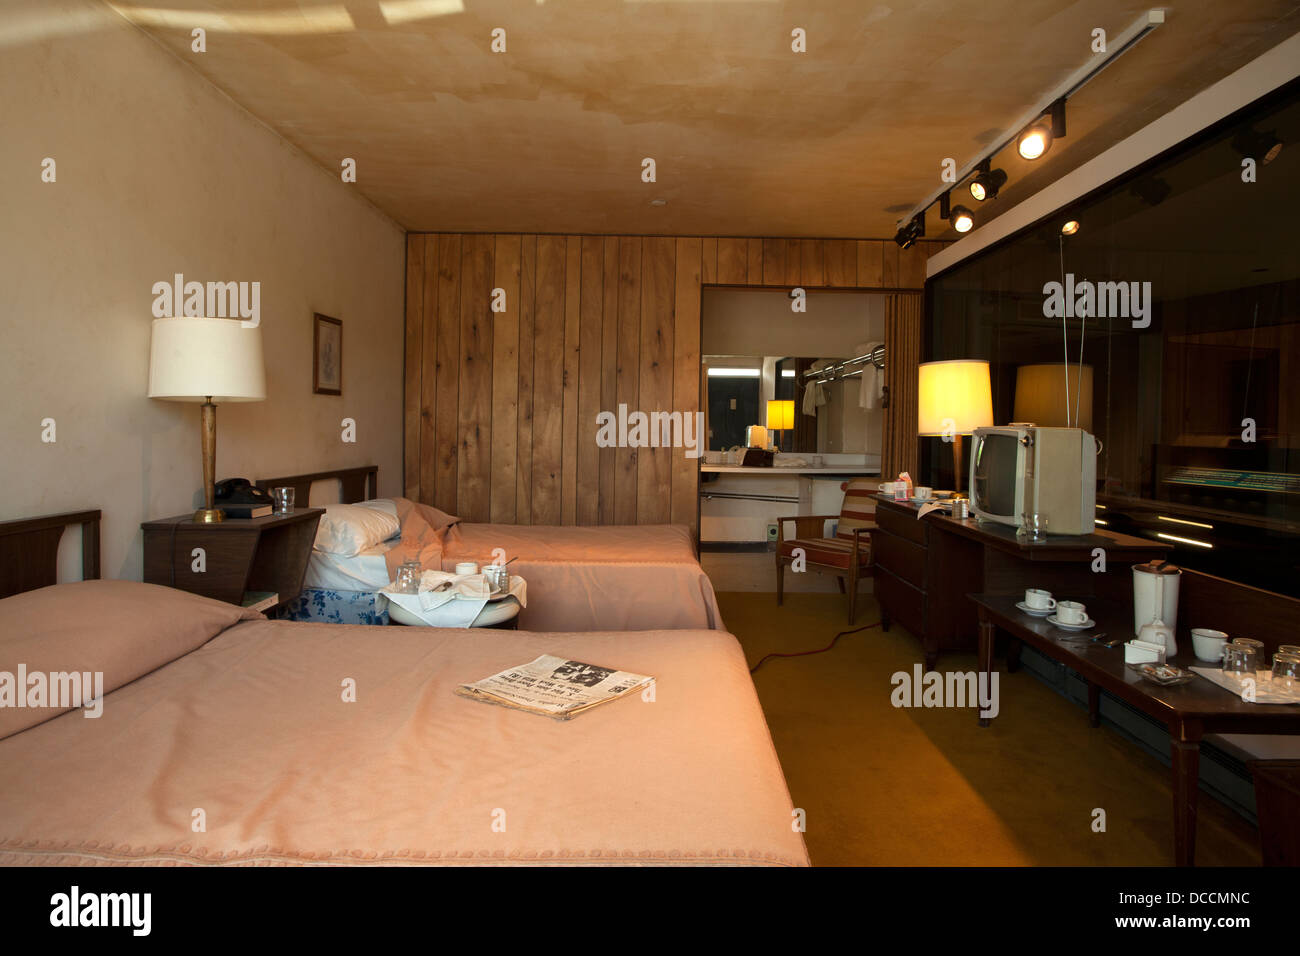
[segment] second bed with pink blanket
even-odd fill
[[[526,578],[529,604],[520,614],[520,627],[535,630],[586,630],[719,629],[722,625],[712,585],[695,556],[690,533],[684,526],[666,525],[581,527],[528,526],[461,522],[445,529],[442,542],[442,570],[453,570],[457,562],[490,563],[495,552],[514,560],[509,570]]]

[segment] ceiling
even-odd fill
[[[822,237],[891,237],[901,214],[939,187],[940,161],[949,156],[961,166],[1090,57],[1091,31],[1099,26],[1115,37],[1150,5],[1104,0],[909,0],[888,5],[861,0],[415,0],[163,0],[160,7],[124,0],[113,5],[277,132],[331,171],[347,156],[357,160],[357,190],[409,230]],[[1011,177],[998,200],[977,210],[985,222],[1297,31],[1300,17],[1295,0],[1173,0],[1164,24],[1069,100],[1068,136],[1032,166],[1003,151],[998,162]],[[191,29],[207,29],[207,52],[191,53]],[[807,30],[807,53],[791,52],[791,29]],[[490,52],[491,32],[505,28],[507,52]],[[656,160],[656,183],[640,180],[645,156]],[[930,237],[943,234],[934,213],[927,217]]]

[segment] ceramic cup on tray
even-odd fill
[[[1079,625],[1085,624],[1088,620],[1086,606],[1081,603],[1072,601],[1059,601],[1056,608],[1056,619],[1064,624]]]
[[[1192,628],[1191,632],[1194,653],[1197,659],[1202,661],[1216,663],[1221,661],[1223,654],[1223,648],[1228,642],[1228,636],[1225,632],[1206,628]]]
[[[1050,592],[1042,589],[1031,588],[1026,590],[1024,596],[1024,604],[1032,608],[1040,610],[1049,610],[1057,608],[1057,603]]]

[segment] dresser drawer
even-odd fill
[[[922,546],[927,544],[927,528],[923,523],[917,520],[915,511],[910,508],[905,508],[886,502],[878,502],[875,517],[878,526],[900,537]]]
[[[892,620],[902,625],[915,636],[924,640],[925,632],[925,602],[923,593],[894,575],[886,569],[878,568],[874,578],[874,593],[883,613]]]
[[[898,536],[882,528],[877,530],[873,535],[872,547],[873,551],[873,562],[877,568],[884,568],[902,580],[920,590],[925,590],[927,586],[926,575],[926,561],[927,549],[913,542]]]

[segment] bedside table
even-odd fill
[[[228,518],[219,524],[195,523],[191,514],[142,523],[144,538],[144,582],[168,586],[239,605],[247,591],[271,591],[279,594],[278,607],[299,596],[323,508],[301,508],[288,515],[272,515],[249,519]],[[205,571],[195,572],[193,550],[201,547],[205,553]]]

